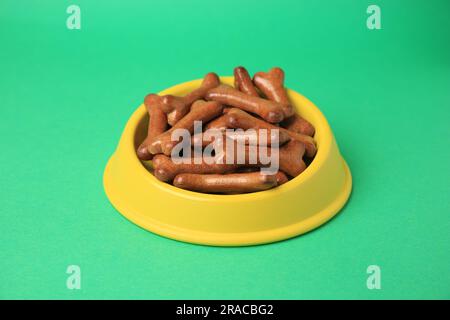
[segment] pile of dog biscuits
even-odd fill
[[[152,160],[153,172],[157,179],[183,189],[205,193],[222,194],[236,194],[260,191],[276,187],[301,174],[314,157],[317,151],[313,137],[315,132],[313,125],[296,113],[288,97],[284,84],[284,71],[279,68],[273,68],[268,72],[257,72],[252,79],[244,67],[236,67],[234,71],[234,87],[223,84],[215,73],[208,73],[204,78],[199,88],[182,97],[170,95],[161,96],[154,94],[147,95],[144,101],[149,117],[147,136],[137,149],[137,156],[142,160]],[[189,148],[193,147],[191,152],[186,152],[186,144],[179,141],[180,133],[187,133],[190,141]],[[277,170],[267,172],[272,163],[276,158]]]

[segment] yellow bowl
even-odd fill
[[[160,235],[177,240],[199,244],[221,246],[241,246],[261,244],[278,241],[296,236],[318,227],[333,217],[345,204],[351,192],[352,180],[348,166],[342,157],[327,121],[318,108],[310,101],[295,91],[288,90],[289,97],[299,113],[316,127],[315,139],[318,147],[316,157],[304,172],[285,184],[273,189],[255,193],[235,195],[213,195],[187,191],[159,181],[148,170],[150,163],[142,162],[136,156],[136,147],[145,137],[148,118],[144,104],[140,106],[129,119],[116,150],[109,160],[104,173],[104,187],[109,200],[120,213],[139,226]],[[159,94],[183,95],[200,86],[201,79],[173,86]],[[233,77],[222,77],[221,82],[232,85]]]

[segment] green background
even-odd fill
[[[294,299],[317,298],[450,298],[449,140],[450,96],[450,2],[446,0],[422,1],[343,0],[211,1],[187,0],[169,1],[25,1],[1,0],[0,5],[0,214],[0,298],[40,298],[84,299],[99,298],[225,298],[280,298]],[[275,244],[245,248],[217,248],[192,245],[162,238],[133,225],[114,210],[103,193],[102,180],[104,166],[115,148],[126,121],[148,92],[156,92],[178,83],[201,77],[210,70],[228,76],[236,65],[245,65],[251,73],[278,65],[286,70],[286,85],[301,92],[319,106],[331,124],[342,152],[352,171],[354,182],[352,197],[342,212],[328,224],[303,236]],[[82,290],[67,290],[66,285],[66,267],[71,264],[80,265],[82,272]],[[382,11],[382,30],[367,30],[367,5],[378,4]],[[374,263],[382,269],[382,290],[368,290],[366,268]],[[67,30],[66,9],[72,3],[81,7],[81,30]]]

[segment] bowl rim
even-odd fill
[[[327,120],[317,106],[304,96],[296,91],[287,88],[288,95],[298,98],[303,99],[305,103],[301,108],[309,108],[316,118],[315,125],[316,133],[314,138],[318,146],[316,155],[310,165],[298,176],[278,187],[262,191],[250,193],[232,195],[210,194],[202,193],[178,188],[165,182],[159,180],[146,168],[145,163],[151,163],[151,161],[143,161],[138,158],[136,154],[135,143],[135,136],[139,124],[147,114],[145,105],[141,104],[133,113],[129,119],[123,133],[120,141],[121,149],[127,156],[131,158],[131,162],[135,167],[150,184],[174,195],[192,200],[202,201],[225,202],[232,202],[261,200],[265,198],[276,197],[283,193],[291,191],[301,184],[310,179],[322,166],[328,157],[330,152],[333,135]],[[172,94],[176,95],[181,91],[186,91],[187,88],[200,86],[203,79],[197,79],[178,84],[161,91],[157,94],[161,95]],[[234,76],[222,76],[220,79],[222,83],[233,85]],[[317,141],[318,132],[320,137],[320,141]],[[293,106],[298,110],[298,106]]]

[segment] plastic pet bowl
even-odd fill
[[[117,148],[109,160],[104,173],[104,189],[111,203],[124,216],[139,226],[157,234],[177,240],[199,244],[221,246],[240,246],[261,244],[278,241],[300,235],[321,225],[330,219],[344,206],[351,192],[352,181],[350,170],[341,155],[332,132],[326,119],[314,104],[297,92],[288,89],[289,96],[293,105],[301,115],[313,124],[316,130],[315,138],[318,149],[316,156],[307,169],[293,180],[273,189],[254,193],[234,195],[216,195],[199,193],[180,189],[156,179],[151,172],[151,162],[141,162],[136,155],[136,148],[146,135],[148,118],[145,106],[141,105],[133,114],[127,123]],[[159,93],[162,94],[184,95],[201,85],[201,79],[174,86]],[[222,77],[221,82],[233,85],[233,77]]]

